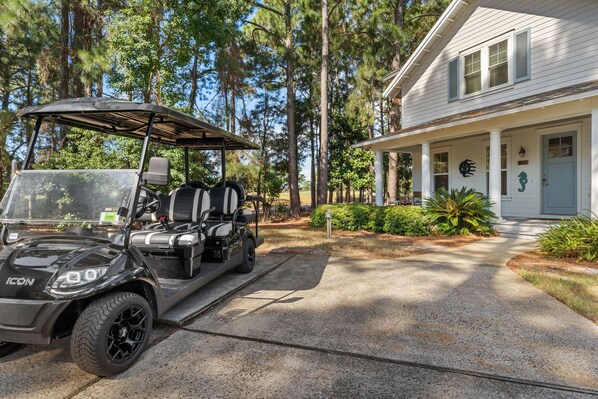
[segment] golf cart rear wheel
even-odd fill
[[[254,269],[256,258],[256,252],[255,241],[251,238],[247,238],[244,245],[243,250],[243,263],[236,267],[235,271],[239,273],[250,273]]]
[[[152,311],[146,300],[140,296],[129,292],[117,292],[94,300],[82,313],[74,327],[70,343],[71,355],[78,366],[86,372],[100,376],[108,376],[120,373],[134,364],[146,348],[152,329]]]
[[[21,345],[19,344],[1,341],[0,342],[0,358],[1,358],[10,354],[19,349]]]

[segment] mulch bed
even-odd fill
[[[558,259],[546,257],[538,251],[532,251],[518,256],[510,260],[507,265],[511,269],[516,270],[520,269],[558,272],[559,271],[566,271],[591,275],[598,275],[598,262],[585,262],[574,259]]]

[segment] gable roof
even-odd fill
[[[456,16],[460,13],[463,8],[469,6],[469,1],[463,0],[453,0],[416,49],[403,66],[396,73],[392,81],[387,87],[383,93],[385,98],[396,97],[399,92],[404,81],[410,77],[409,74],[421,64],[421,59],[429,53],[431,48],[441,40],[444,34],[455,21]]]

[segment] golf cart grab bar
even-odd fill
[[[247,195],[246,198],[247,201],[256,202],[262,202],[262,204],[265,200],[262,196],[256,195]]]

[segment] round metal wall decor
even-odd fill
[[[459,166],[459,171],[462,175],[464,177],[468,177],[473,176],[476,169],[475,162],[469,159],[466,159],[460,163]]]

